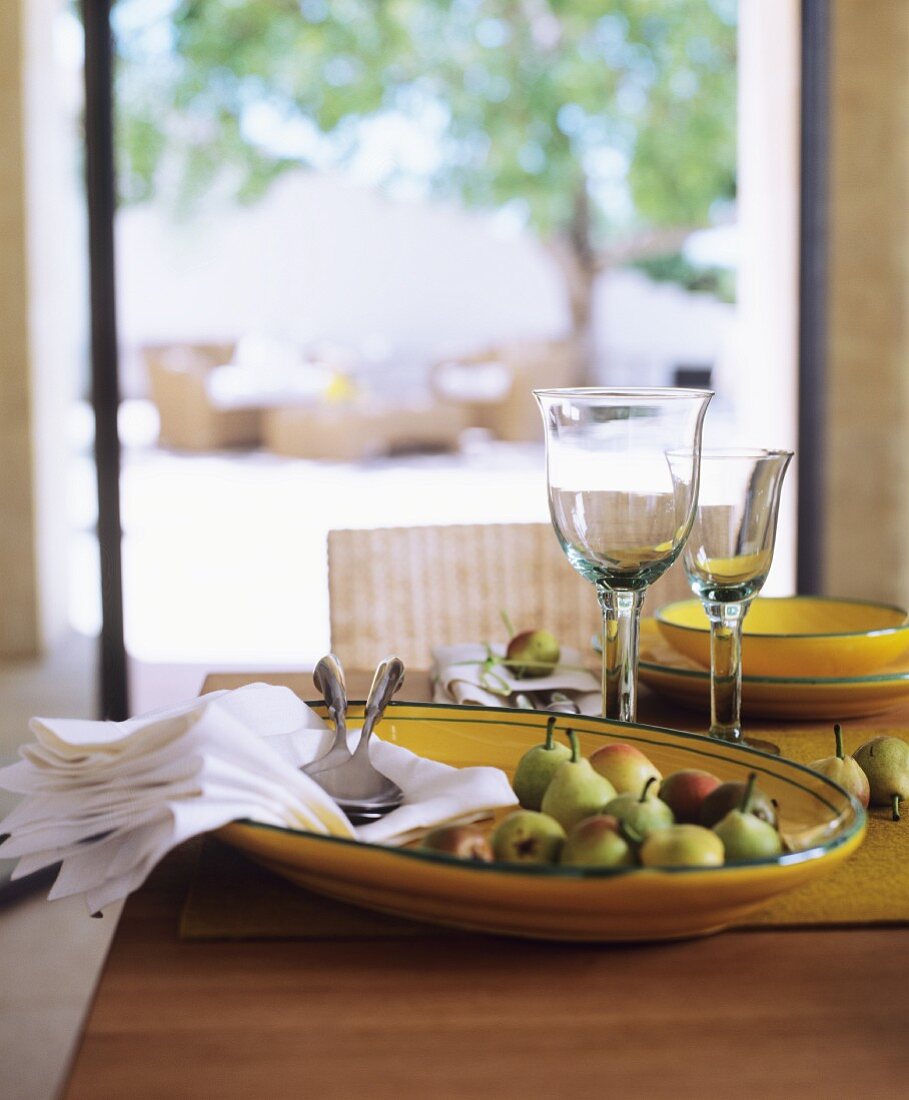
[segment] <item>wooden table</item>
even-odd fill
[[[477,936],[378,941],[196,942],[177,939],[177,920],[192,868],[186,846],[164,861],[146,885],[128,901],[104,970],[66,1092],[68,1100],[167,1100],[179,1097],[257,1100],[410,1097],[522,1098],[639,1097],[905,1097],[909,1091],[909,929],[734,932],[680,944],[608,947],[531,943]],[[313,695],[309,675],[211,676],[206,691],[257,679],[288,684],[305,697]],[[644,697],[640,720],[677,726],[681,714]],[[428,698],[428,679],[412,672],[405,690],[409,699]],[[365,695],[368,675],[349,676],[352,697]],[[875,723],[892,726],[909,723],[908,708]]]

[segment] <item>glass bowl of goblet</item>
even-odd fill
[[[699,464],[703,419],[713,394],[709,391],[665,388],[569,388],[534,391],[545,426],[547,483],[551,518],[557,538],[571,566],[594,585],[603,616],[602,657],[603,716],[630,722],[636,718],[637,662],[640,612],[646,589],[677,560],[693,524],[698,493]]]

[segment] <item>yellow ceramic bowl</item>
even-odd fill
[[[719,931],[786,891],[831,871],[862,842],[866,816],[857,802],[829,780],[791,761],[690,734],[587,717],[570,718],[585,755],[612,741],[637,744],[665,774],[681,768],[706,768],[722,779],[743,779],[752,769],[758,773],[760,785],[779,805],[781,831],[793,850],[775,858],[711,869],[577,868],[501,863],[471,863],[416,848],[397,849],[243,822],[228,825],[220,835],[286,879],[334,898],[405,917],[489,933],[558,940],[599,941],[636,941],[684,938]],[[548,714],[540,712],[403,703],[392,704],[380,727],[381,737],[453,766],[496,765],[511,774],[524,751],[543,740]]]
[[[799,596],[782,598],[755,598],[743,622],[742,673],[751,676],[812,678],[817,677],[854,677],[877,671],[892,663],[909,648],[909,623],[905,609],[870,602],[829,598]],[[709,621],[698,598],[670,604],[656,612],[657,625],[665,640],[677,651],[709,669],[710,663]]]

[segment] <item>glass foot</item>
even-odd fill
[[[756,738],[746,737],[740,742],[747,747],[751,748],[773,755],[781,755],[780,747],[771,742]]]
[[[767,753],[773,755],[781,755],[781,751],[778,745],[758,738],[746,737],[734,738],[729,738],[716,734],[711,733],[710,736],[714,739],[730,744],[738,745]]]

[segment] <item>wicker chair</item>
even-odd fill
[[[593,634],[600,629],[600,617],[593,588],[569,566],[548,523],[464,525],[329,531],[328,552],[331,646],[345,664],[355,667],[369,667],[391,650],[413,667],[429,667],[433,646],[470,641],[504,641],[507,633],[500,612],[506,611],[516,629],[546,628],[564,644],[589,653]],[[691,594],[679,562],[674,565],[648,592],[644,611]]]
[[[258,445],[260,438],[259,410],[252,408],[219,409],[212,404],[206,385],[206,376],[211,369],[229,362],[235,346],[231,344],[175,344],[171,345],[148,345],[141,349],[147,372],[151,397],[158,409],[160,421],[160,440],[163,445],[191,451],[205,451],[222,448]]]

